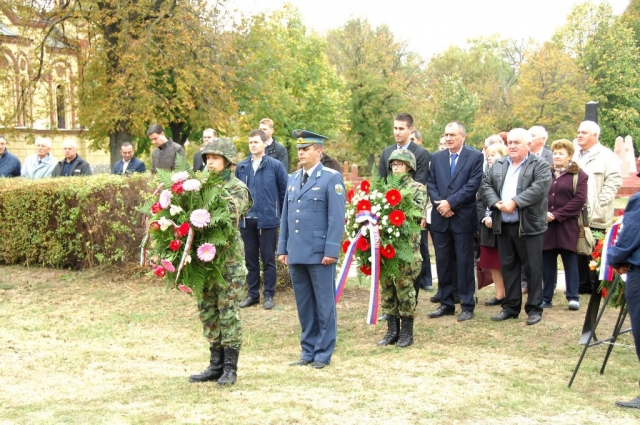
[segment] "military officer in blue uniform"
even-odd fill
[[[344,229],[345,207],[345,190],[341,174],[323,166],[320,162],[326,137],[306,130],[293,130],[292,135],[296,140],[301,169],[290,175],[283,208],[277,252],[279,261],[288,266],[293,285],[299,319],[302,328],[301,337],[302,354],[299,360],[290,366],[310,366],[319,370],[329,364],[336,344],[337,323],[334,290],[336,267]]]

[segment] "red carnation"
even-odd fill
[[[176,239],[177,240],[174,240],[170,243],[169,248],[173,251],[177,251],[180,247],[182,243],[181,241]]]
[[[358,202],[356,206],[356,210],[359,212],[360,211],[370,211],[371,209],[371,204],[368,200],[364,200],[364,199]]]
[[[370,276],[372,272],[371,266],[367,265],[364,265],[360,266],[360,271],[365,275]]]
[[[178,183],[174,183],[171,187],[171,191],[176,194],[180,194],[184,191],[182,182],[176,182]]]
[[[187,222],[183,222],[179,227],[174,230],[174,233],[176,237],[182,237],[188,235],[190,228],[190,224]]]
[[[363,180],[360,185],[360,188],[363,192],[368,193],[369,193],[370,188],[370,184],[367,180]]]
[[[355,193],[354,189],[350,189],[347,194],[347,201],[350,203],[355,195]]]
[[[160,225],[157,221],[154,221],[150,223],[150,229],[153,230],[160,230],[161,226]]]
[[[348,239],[344,241],[342,245],[342,250],[345,254],[346,253],[351,243],[349,239]]]
[[[370,249],[370,245],[367,239],[361,236],[358,240],[357,243],[357,249],[361,251],[366,251]]]
[[[166,271],[163,267],[159,266],[155,266],[153,272],[159,277],[164,277],[166,272]]]
[[[608,292],[606,288],[602,288],[601,293],[601,297],[606,299],[606,298],[608,294]]]
[[[391,189],[386,193],[385,197],[387,201],[391,206],[395,206],[399,204],[402,200],[402,196],[400,192],[396,189]]]
[[[402,225],[404,222],[406,218],[405,214],[400,210],[395,210],[391,212],[389,216],[389,220],[393,225],[398,227]]]
[[[155,202],[151,207],[151,212],[154,214],[156,214],[162,210],[162,208],[159,202]]]
[[[395,257],[395,253],[396,253],[395,249],[391,244],[387,244],[387,245],[381,248],[381,253],[380,251],[381,256],[387,259],[391,259]]]

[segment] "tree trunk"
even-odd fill
[[[127,142],[131,143],[132,138],[132,134],[127,130],[128,121],[120,121],[117,127],[118,129],[116,132],[109,135],[109,146],[110,156],[111,170],[116,162],[122,159],[120,153],[120,147],[122,143]]]

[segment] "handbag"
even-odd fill
[[[578,222],[578,239],[576,252],[580,255],[585,255],[590,256],[592,255],[595,242],[593,235],[589,226],[585,226],[584,223],[588,223],[587,209],[587,205],[586,203],[577,218]],[[576,193],[578,174],[576,173],[573,177],[573,193]]]
[[[477,289],[479,290],[493,283],[493,277],[490,269],[482,268],[479,264],[480,259],[477,259],[475,263],[476,269],[477,285]]]

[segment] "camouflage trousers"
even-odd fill
[[[415,316],[416,302],[416,293],[414,285],[414,281],[419,274],[420,268],[412,264],[411,266],[400,266],[399,273],[395,281],[388,279],[381,281],[381,305],[383,313],[397,317],[405,317],[412,318]]]
[[[200,318],[203,325],[203,332],[206,339],[212,344],[216,343],[220,344],[224,347],[233,347],[239,350],[242,344],[242,335],[240,311],[239,305],[244,297],[245,289],[245,275],[240,274],[233,276],[224,276],[229,285],[221,289],[216,288],[203,293],[203,301],[198,305]]]

